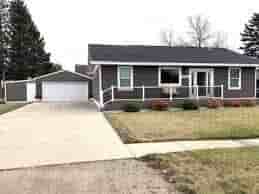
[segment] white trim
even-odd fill
[[[86,75],[81,74],[81,73],[69,71],[67,70],[60,70],[58,71],[46,74],[41,76],[35,77],[33,79],[23,80],[17,80],[11,81],[13,80],[7,81],[5,82],[8,83],[18,83],[29,82],[33,82],[39,79],[40,79],[51,76],[61,73],[66,72],[73,73],[71,74],[77,75],[84,78],[90,79],[92,80],[93,78]]]
[[[98,71],[99,77],[98,75],[99,81],[98,79],[99,83],[99,95],[100,107],[103,108],[104,107],[103,96],[102,81],[102,68],[101,65],[98,69]]]
[[[37,80],[38,79],[43,78],[57,74],[64,72],[66,70],[60,70],[55,72],[54,72],[43,75],[33,78],[33,80]]]
[[[253,97],[243,97],[239,98],[224,98],[224,100],[251,100],[251,99],[255,100],[257,98]]]
[[[28,104],[33,102],[23,101],[6,101],[7,104]]]
[[[34,82],[30,82],[26,83],[26,96],[27,102],[34,102],[36,97],[36,83]]]
[[[131,90],[129,91],[133,90],[134,84],[134,67],[132,66],[126,66],[129,67],[130,71],[130,87],[121,87],[120,82],[120,67],[122,66],[117,66],[117,77],[118,89],[122,91],[127,91]]]
[[[214,87],[215,85],[214,72],[214,68],[190,68],[189,70],[189,74],[190,78],[189,81],[190,93],[191,97],[193,96],[192,87],[191,89],[192,85],[192,79],[193,81],[192,74],[192,73],[196,73],[194,74],[195,76],[195,82],[193,86],[196,87],[198,87],[197,82],[197,73],[200,72],[205,72],[206,74],[206,82],[207,82],[205,87]],[[209,77],[209,73],[211,73],[210,80],[208,79]],[[207,94],[205,95],[208,95],[208,90],[207,92],[206,90]],[[203,96],[199,96],[198,95],[196,96],[201,97]],[[198,92],[198,89],[197,90]]]
[[[60,70],[55,72],[54,72],[40,76],[34,78],[31,80],[36,80],[51,76],[61,73],[68,72],[79,76],[84,78],[91,79],[93,78],[86,75],[81,74],[81,73],[69,71],[67,70]]]
[[[239,98],[223,98],[223,99],[220,97],[202,97],[197,100],[213,99],[230,100],[255,100],[257,99],[253,97]],[[142,101],[142,99],[140,98],[136,99],[115,99],[114,102],[127,101]],[[146,98],[145,101],[162,100],[166,100],[170,101],[170,99],[168,98]],[[180,100],[193,99],[197,99],[194,97],[188,97],[184,98],[173,98],[173,102],[175,100]],[[107,104],[113,101],[108,101],[104,104]]]
[[[76,75],[83,77],[83,78],[92,79],[92,77],[76,72],[74,72],[66,70],[64,71],[69,72]]]
[[[191,76],[189,75],[182,75],[182,79],[190,79]]]
[[[101,106],[97,100],[93,98],[91,98],[90,101],[94,101],[93,102],[97,107],[100,111],[101,107]]]
[[[92,79],[96,78],[97,72],[98,74],[98,70],[100,66],[101,65],[95,65],[94,68],[94,70],[90,72],[87,73],[90,74],[91,74],[92,78]]]
[[[99,65],[95,65],[93,71],[89,73],[93,74],[97,74],[96,73],[99,67]]]
[[[239,67],[229,67],[228,70],[228,89],[231,90],[241,90],[242,88],[242,69]],[[237,87],[231,87],[231,73],[230,75],[231,69],[238,69],[239,71],[239,81],[238,79],[239,86]]]
[[[159,87],[168,87],[181,86],[182,84],[182,68],[180,67],[159,67],[158,76],[158,83]],[[161,83],[161,70],[164,70],[162,69],[166,70],[166,69],[170,70],[175,69],[173,70],[178,70],[179,76],[178,83],[176,84],[165,83]]]
[[[104,65],[132,65],[151,66],[212,66],[219,67],[217,66],[226,67],[230,67],[228,66],[237,67],[258,67],[259,65],[259,64],[236,64],[218,63],[188,63],[170,62],[132,62],[113,61],[101,61],[93,60],[89,62],[91,63],[89,64]]]
[[[8,84],[9,83],[23,83],[30,82],[34,82],[34,80],[32,79],[28,80],[21,80],[11,81],[13,80],[6,81],[4,82]]]

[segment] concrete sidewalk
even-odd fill
[[[173,142],[153,143],[149,143],[131,144],[127,145],[130,151],[136,158],[144,156],[150,154],[160,154],[167,153],[180,152],[196,150],[208,149],[225,148],[233,148],[246,147],[259,146],[259,139],[247,139],[245,140],[216,140],[194,141],[179,141]]]

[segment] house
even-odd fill
[[[142,102],[144,106],[153,100],[165,100],[173,102],[181,102],[186,99],[195,99],[201,101],[205,101],[211,98],[226,100],[252,100],[256,99],[257,78],[257,72],[256,68],[259,64],[259,60],[245,56],[225,48],[206,48],[184,47],[150,46],[133,46],[111,45],[103,45],[91,44],[89,47],[89,65],[87,70],[92,76],[91,85],[93,98],[97,105],[102,109],[118,109],[130,102]],[[79,72],[83,75],[87,72]]]
[[[5,91],[6,91],[4,97],[7,102],[32,102],[36,101],[51,102],[56,102],[87,101],[89,98],[89,90],[90,84],[92,77],[78,73],[65,70],[50,73],[42,76],[36,77],[32,79],[15,81],[6,81],[4,85]]]

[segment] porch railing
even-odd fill
[[[100,103],[102,107],[106,104],[117,101],[137,101],[160,100],[169,100],[167,101],[190,99],[198,99],[196,100],[207,98],[211,98],[224,99],[224,85],[219,85],[217,86],[189,86],[169,87],[147,86],[134,87],[126,90],[113,86],[101,91],[100,96]]]

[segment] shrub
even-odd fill
[[[186,101],[182,104],[182,108],[185,110],[198,110],[199,108],[199,103],[195,101]]]
[[[157,111],[164,111],[168,110],[169,106],[169,103],[162,101],[155,101],[151,103],[151,109]]]
[[[237,100],[233,101],[225,101],[224,104],[225,107],[241,107],[241,102]]]
[[[177,183],[176,188],[179,192],[181,192],[185,194],[196,194],[196,192],[190,185],[186,184],[178,184]]]
[[[136,103],[128,103],[130,104],[126,104],[123,108],[124,111],[127,112],[139,112],[140,110],[140,105]]]
[[[213,99],[209,99],[208,102],[208,108],[213,109],[215,109],[223,106],[223,104],[222,100]]]
[[[256,101],[254,100],[245,100],[247,101],[243,101],[241,104],[242,106],[247,107],[252,107],[256,106]]]

